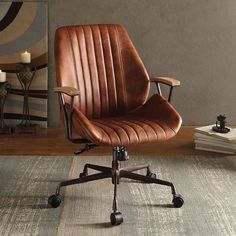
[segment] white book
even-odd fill
[[[217,145],[221,145],[227,147],[235,148],[236,150],[236,142],[229,141],[221,139],[217,139],[217,138],[211,136],[207,136],[199,133],[197,134],[198,133],[194,134],[194,141],[200,141],[210,144]]]
[[[208,142],[204,140],[195,139],[197,140],[193,141],[196,143],[194,144],[204,145],[208,145],[206,146],[215,148],[219,149],[228,150],[235,152],[236,152],[236,147],[234,146],[227,145],[223,143],[224,144],[220,143]]]
[[[231,140],[229,141],[236,140],[236,128],[230,128],[230,132],[223,134],[225,133],[219,133],[212,130],[212,127],[216,125],[213,125],[215,124],[211,125],[195,128],[195,132],[198,133],[207,134],[207,135],[215,137],[220,139],[227,140]]]
[[[235,154],[235,152],[230,150],[226,150],[228,149],[224,150],[222,149],[217,147],[207,146],[209,145],[195,143],[195,149],[200,150],[215,152],[227,154]]]

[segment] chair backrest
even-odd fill
[[[70,86],[80,89],[80,96],[75,100],[75,104],[89,119],[96,118],[121,115],[145,103],[148,96],[150,87],[149,78],[146,70],[125,29],[119,25],[82,25],[78,26],[65,26],[57,29],[55,37],[55,57],[57,82],[58,86]]]

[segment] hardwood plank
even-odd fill
[[[54,156],[59,156],[74,155],[74,151],[80,149],[81,145],[71,143],[66,139],[63,128],[49,128],[47,129],[42,129],[36,134],[24,134],[2,135],[0,137],[0,155],[31,155]],[[220,156],[221,154],[196,150],[194,148],[193,138],[194,128],[193,126],[183,126],[179,132],[175,137],[170,140],[162,142],[154,143],[149,143],[145,144],[135,145],[128,147],[129,155],[152,156],[178,156],[182,155],[186,156],[197,155],[215,155]],[[105,155],[111,155],[111,147],[99,147],[82,154],[83,156],[90,155],[100,156]]]

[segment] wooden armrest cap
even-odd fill
[[[75,96],[80,94],[80,91],[78,89],[71,87],[64,86],[62,87],[56,87],[52,90],[57,93],[62,93],[66,94],[70,96]]]
[[[175,87],[176,86],[180,86],[180,81],[176,79],[167,77],[153,77],[152,79],[151,77],[151,82],[157,82],[165,84],[171,86]]]

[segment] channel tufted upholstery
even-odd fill
[[[148,96],[150,84],[148,75],[144,66],[128,36],[123,27],[116,25],[90,25],[86,26],[72,26],[59,28],[56,33],[55,53],[56,57],[57,78],[59,86],[67,86],[79,88],[81,94],[76,104],[80,111],[89,118],[95,118],[106,117],[125,114],[126,112],[143,104]]]
[[[80,95],[75,98],[73,121],[73,125],[77,134],[99,145],[120,146],[126,146],[131,144],[164,140],[171,138],[178,132],[181,124],[181,118],[175,110],[163,97],[156,94],[149,99],[148,98],[150,87],[149,77],[145,68],[127,33],[123,27],[119,25],[88,25],[84,26],[68,26],[59,28],[56,32],[55,43],[55,53],[57,80],[58,86],[68,86],[80,89]],[[66,103],[69,103],[69,97],[65,96]]]

